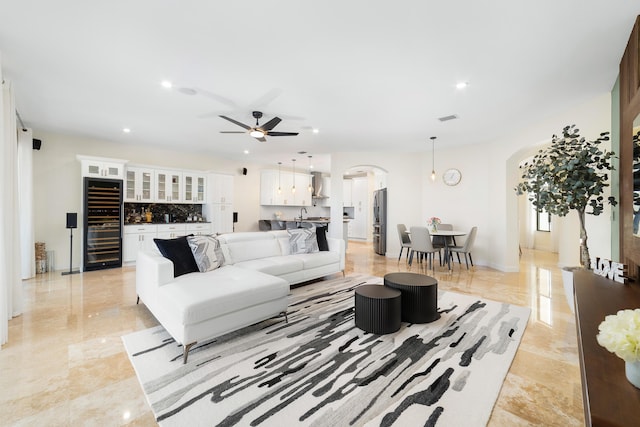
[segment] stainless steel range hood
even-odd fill
[[[329,198],[323,192],[323,187],[322,174],[319,172],[312,172],[311,174],[312,176],[313,198],[318,199],[324,199]]]

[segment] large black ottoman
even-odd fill
[[[401,319],[406,322],[413,323],[428,323],[437,320],[440,316],[437,310],[437,281],[435,278],[421,274],[405,272],[398,272],[384,275],[384,286],[401,291],[402,295],[402,310]]]
[[[355,289],[355,323],[357,327],[367,332],[381,335],[395,332],[400,328],[401,320],[401,292],[391,288],[379,285],[361,285]]]

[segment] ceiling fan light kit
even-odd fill
[[[262,125],[259,124],[259,119],[263,117],[263,113],[259,111],[253,111],[252,116],[256,119],[256,123],[254,127],[245,124],[226,116],[222,115],[218,116],[241,127],[247,131],[249,135],[261,142],[266,142],[266,136],[294,136],[299,134],[296,132],[275,132],[271,130],[282,121],[279,117],[275,117]],[[246,133],[241,131],[221,131],[221,133]]]

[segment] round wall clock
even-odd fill
[[[446,170],[443,175],[443,179],[444,183],[450,186],[454,186],[458,184],[460,182],[461,178],[461,173],[459,170],[454,168],[449,168],[451,169]]]

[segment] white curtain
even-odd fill
[[[19,128],[17,137],[18,149],[17,153],[18,159],[18,205],[20,228],[21,260],[21,279],[28,279],[35,276],[35,251],[33,209],[33,145],[32,130]]]
[[[0,94],[0,186],[0,248],[0,344],[6,343],[8,339],[8,323],[11,318],[21,314],[22,308],[22,285],[20,277],[20,240],[18,212],[17,145],[15,104],[11,83],[3,79],[0,56],[0,79],[2,83],[2,90]]]

